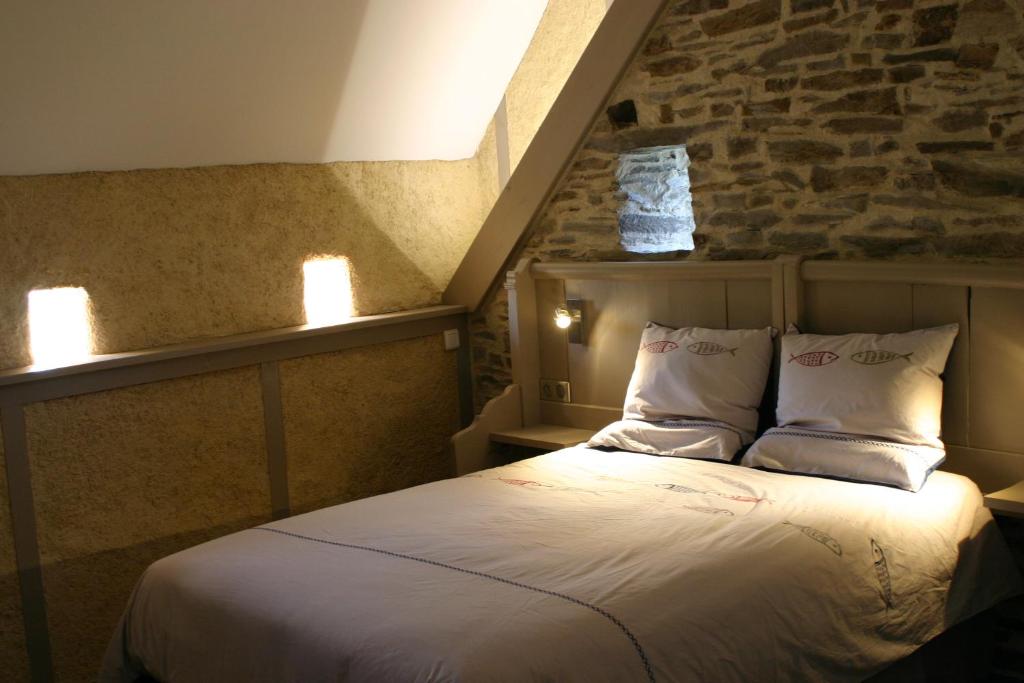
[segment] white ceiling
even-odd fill
[[[547,0],[95,0],[2,0],[0,31],[0,175],[10,175],[271,162],[456,159],[472,157],[539,22]]]

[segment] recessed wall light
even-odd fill
[[[324,326],[339,324],[347,321],[352,317],[353,311],[350,269],[348,260],[341,257],[318,257],[307,260],[303,265],[304,279],[304,306],[307,325]]]
[[[92,332],[89,311],[89,295],[83,287],[61,287],[57,288],[33,290],[28,295],[28,306],[30,341],[30,350],[34,366],[42,367],[58,367],[83,362],[92,355]]]

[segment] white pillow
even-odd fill
[[[942,373],[959,326],[952,325],[895,334],[852,334],[836,336],[808,334],[785,334],[781,342],[782,355],[776,415],[778,426],[796,426],[828,432],[867,435],[898,442],[943,447],[941,439]]]
[[[744,436],[739,430],[722,422],[707,420],[668,420],[656,422],[647,422],[631,419],[613,422],[594,435],[588,442],[587,446],[599,446],[655,455],[731,461],[742,445]]]
[[[919,490],[924,484],[929,474],[944,461],[944,449],[921,445],[904,444],[852,435],[786,427],[769,429],[754,443],[743,457],[742,464],[751,467],[762,467],[774,470],[829,476],[859,481],[891,485],[913,491]]]
[[[679,417],[712,419],[725,422],[746,432],[743,443],[750,443],[758,425],[758,407],[762,399],[771,364],[774,329],[770,327],[758,330],[718,330],[696,327],[673,329],[650,322],[644,328],[634,370],[626,394],[623,419],[656,420]]]

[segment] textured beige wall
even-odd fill
[[[454,475],[454,463],[448,439],[458,428],[458,390],[455,352],[445,352],[440,335],[432,336],[288,361],[280,365],[290,499],[293,512],[309,510],[336,503],[403,488]]]
[[[30,405],[26,408],[27,432],[47,609],[56,675],[65,682],[94,680],[104,650],[136,579],[149,563],[169,553],[270,518],[270,505],[261,396],[257,370],[246,368]]]
[[[506,92],[510,165],[513,172],[576,64],[606,12],[606,0],[549,0],[547,8],[529,47]]]
[[[356,312],[370,314],[434,304],[493,203],[498,185],[492,130],[475,158],[457,162],[394,162],[315,165],[260,165],[23,177],[0,177],[0,321],[0,368],[29,364],[26,295],[31,289],[59,286],[83,286],[90,292],[99,352],[134,350],[195,339],[303,324],[301,265],[310,254],[346,255],[351,261]]]
[[[29,680],[21,606],[21,602],[12,532],[6,473],[6,463],[2,435],[0,431],[0,670],[4,680],[13,683]]]

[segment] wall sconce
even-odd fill
[[[572,344],[582,344],[582,300],[576,299],[567,299],[565,303],[555,308],[554,317],[554,321],[557,327],[567,330],[567,334],[568,342]]]

